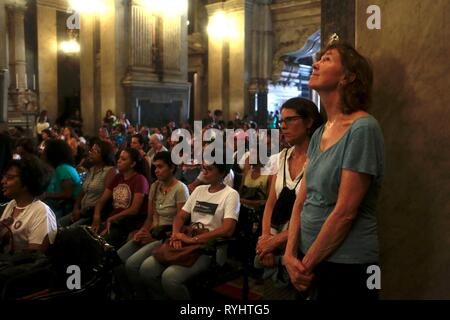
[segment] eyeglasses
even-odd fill
[[[297,119],[302,118],[302,116],[290,116],[292,117],[287,117],[283,119],[280,120],[280,124],[282,124],[284,122],[286,125],[287,126],[293,121]]]

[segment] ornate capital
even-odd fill
[[[24,12],[27,8],[27,1],[25,0],[6,0],[5,3],[5,5],[8,10],[15,11],[20,11]]]

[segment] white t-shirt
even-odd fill
[[[197,187],[193,192],[183,207],[183,210],[191,214],[191,220],[193,223],[200,222],[208,229],[212,231],[222,226],[224,219],[229,218],[239,221],[240,199],[237,191],[228,186],[218,192],[212,193],[208,190],[211,185],[203,185]]]
[[[10,228],[13,233],[15,248],[17,250],[22,250],[28,247],[28,244],[42,244],[48,234],[50,243],[53,243],[57,232],[57,225],[55,216],[52,210],[46,204],[39,200],[32,203],[22,212],[15,219]],[[16,201],[12,200],[7,205],[0,219],[3,220],[11,216],[16,205]]]

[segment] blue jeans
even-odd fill
[[[139,271],[144,261],[151,256],[153,250],[161,244],[161,241],[155,241],[147,244],[143,246],[135,241],[131,240],[121,247],[117,252],[120,258],[125,264],[125,271],[127,279],[130,284],[121,283],[122,286],[131,286],[131,288],[126,288],[133,292],[136,298],[147,298],[147,291],[145,287],[142,283],[140,279]]]
[[[152,256],[146,259],[142,264],[139,273],[142,281],[148,288],[153,299],[165,299],[167,298],[177,300],[190,300],[190,295],[188,289],[184,284],[187,280],[208,269],[211,262],[211,257],[206,255],[201,255],[191,267],[185,267],[177,265],[172,265],[168,267],[161,264]]]

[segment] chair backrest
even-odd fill
[[[55,275],[54,289],[62,289],[66,287],[67,273],[69,266],[79,266],[81,273],[81,285],[84,285],[103,272],[112,269],[120,261],[114,248],[110,245],[101,237],[97,235],[87,226],[72,226],[59,229],[55,241],[49,248],[49,254],[52,260],[52,264]]]

